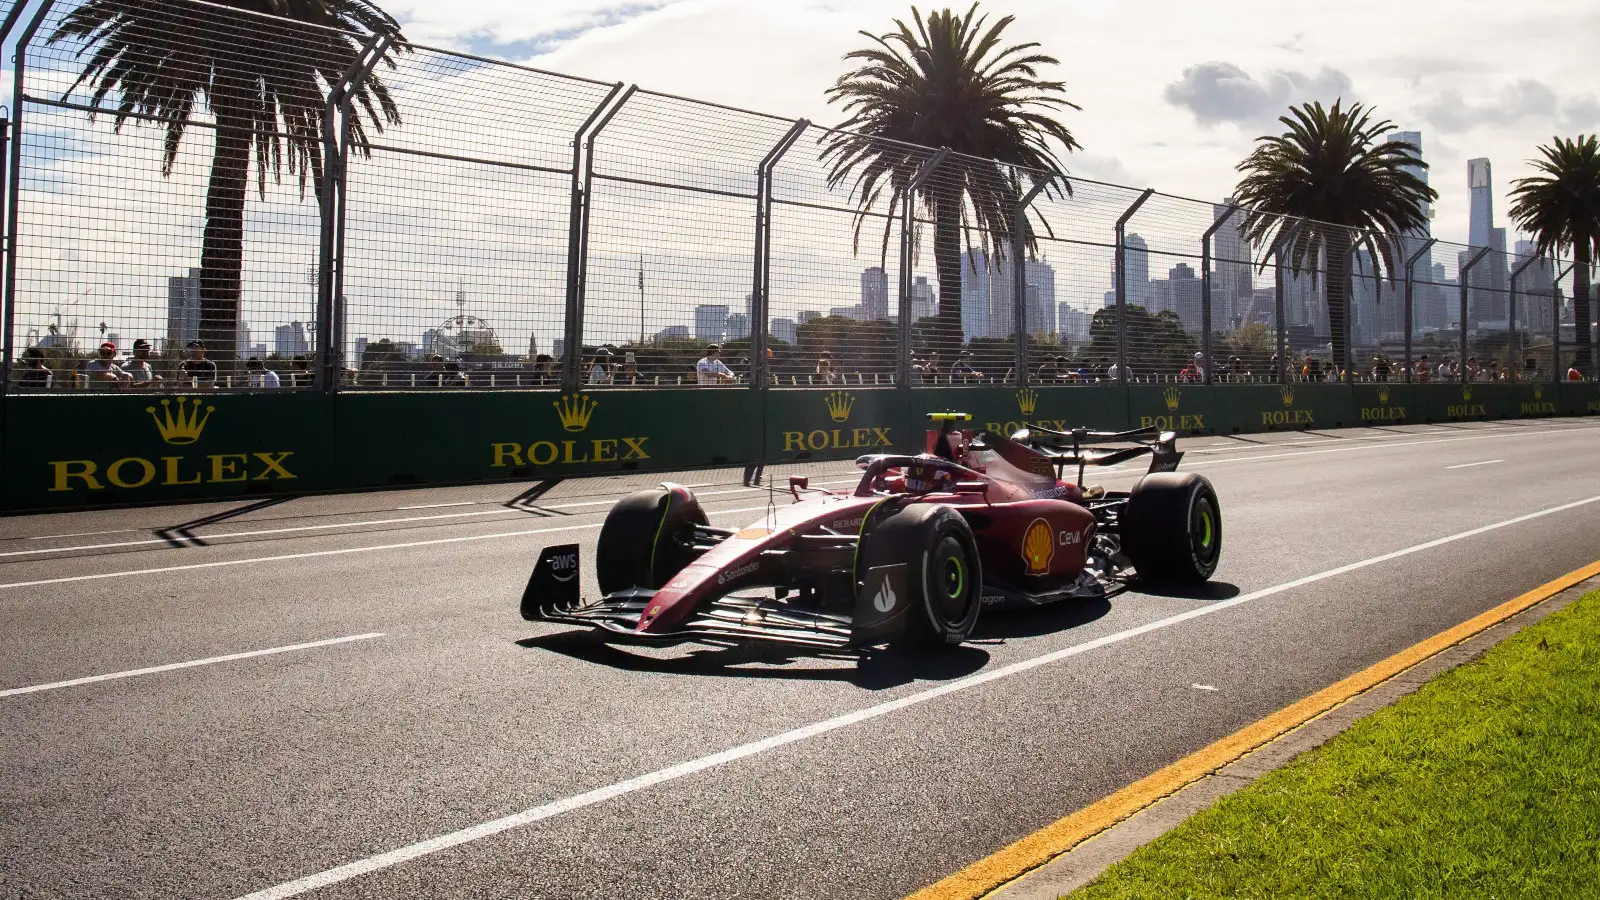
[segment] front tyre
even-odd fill
[[[904,625],[887,636],[891,648],[925,651],[958,646],[970,637],[981,611],[982,568],[970,526],[958,512],[936,504],[909,504],[871,527],[862,541],[856,569],[858,590],[864,589],[866,573],[875,567],[906,563]]]
[[[1219,564],[1222,545],[1222,523],[1219,503],[1214,488],[1205,477],[1189,473],[1155,473],[1146,476],[1136,484],[1121,518],[1123,548],[1141,578],[1154,584],[1195,585],[1209,581]]]
[[[616,503],[608,513],[598,540],[596,556],[596,576],[602,596],[630,588],[659,589],[699,555],[693,548],[694,526],[707,524],[708,520],[691,490],[681,485],[666,483],[662,487],[637,492]]]

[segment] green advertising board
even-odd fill
[[[1341,383],[1306,383],[1233,385],[1213,388],[1215,431],[1222,433],[1232,433],[1345,427],[1356,423],[1358,415],[1350,386]]]
[[[659,391],[602,390],[567,394],[543,392],[414,392],[347,394],[339,397],[336,417],[343,479],[351,486],[364,487],[578,476],[619,471],[652,471],[754,463],[760,457],[759,396],[748,390],[709,388]]]
[[[1119,430],[1127,427],[1126,406],[1122,390],[1118,385],[1099,385],[1027,387],[960,387],[919,389],[913,393],[912,410],[918,421],[925,424],[927,413],[949,411],[971,413],[973,428],[1009,435],[1030,424],[1060,431],[1083,427],[1099,430]]]
[[[11,510],[256,496],[327,490],[341,485],[335,461],[331,398],[320,394],[285,392],[273,394],[147,394],[115,392],[59,396],[10,396],[5,403],[3,506]]]
[[[1562,382],[1559,386],[1555,386],[1558,408],[1561,413],[1567,415],[1600,415],[1600,382]]]
[[[827,390],[803,389],[775,389],[761,396],[753,396],[754,407],[748,415],[758,424],[764,420],[765,462],[773,463],[818,460],[853,459],[863,454],[892,452],[907,449],[910,438],[904,393],[892,388],[842,386]]]

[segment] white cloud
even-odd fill
[[[1289,106],[1312,101],[1330,104],[1336,100],[1355,101],[1350,78],[1342,72],[1326,67],[1312,75],[1286,70],[1267,71],[1258,79],[1230,62],[1207,62],[1185,68],[1180,79],[1167,85],[1161,95],[1169,103],[1189,111],[1201,126],[1210,127],[1225,123],[1254,127],[1275,121]]]

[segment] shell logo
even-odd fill
[[[1031,522],[1025,532],[1022,543],[1022,555],[1028,575],[1047,575],[1055,550],[1055,541],[1051,527],[1045,519],[1040,518]]]

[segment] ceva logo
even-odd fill
[[[608,463],[650,460],[646,447],[648,436],[612,438],[564,439],[559,441],[541,440],[524,445],[519,442],[492,443],[493,467],[526,466],[545,467],[555,465],[567,466],[595,463]],[[581,394],[570,394],[552,402],[560,427],[569,433],[580,434],[587,430],[600,403],[592,398]]]
[[[278,452],[233,452],[198,455],[185,454],[163,455],[153,459],[137,456],[126,456],[107,463],[86,459],[48,461],[52,476],[51,492],[67,492],[80,489],[99,491],[112,487],[128,490],[140,489],[155,485],[166,487],[204,484],[288,480],[297,478],[286,465],[293,451]],[[154,405],[146,408],[162,441],[169,446],[185,447],[199,443],[216,407],[188,397],[160,400],[160,413]]]

